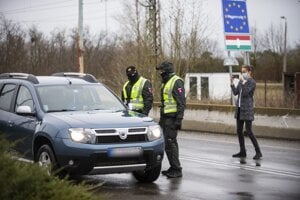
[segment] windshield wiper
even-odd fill
[[[54,112],[64,112],[73,111],[77,111],[73,109],[59,109],[57,110],[48,110],[47,113]]]

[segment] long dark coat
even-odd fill
[[[238,100],[237,98],[236,105],[235,118],[237,118],[237,114],[239,105],[239,100],[241,97],[240,114],[240,120],[249,120],[253,121],[254,119],[254,98],[253,100],[254,92],[256,87],[256,83],[254,79],[252,78],[248,78],[246,82],[243,84],[242,80],[241,82],[240,80],[236,88],[234,85],[231,85],[231,89],[232,89],[234,95],[238,95]]]

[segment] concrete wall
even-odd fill
[[[182,129],[187,130],[206,132],[220,133],[227,134],[236,134],[236,126],[234,116],[234,112],[235,108],[233,106],[221,105],[188,104],[185,113]],[[255,108],[255,120],[253,123],[253,130],[256,136],[263,137],[273,138],[288,139],[293,139],[300,140],[300,109],[287,109],[265,108]],[[151,117],[158,119],[160,112],[159,114],[158,104],[156,103],[150,114]]]

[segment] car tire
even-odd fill
[[[54,153],[52,149],[48,144],[43,144],[38,150],[36,155],[35,162],[39,164],[41,167],[45,167],[46,170],[47,168],[47,172],[50,176],[50,174],[54,174],[58,168],[57,165],[56,159]]]
[[[160,175],[161,169],[161,162],[160,164],[152,168],[147,170],[137,171],[133,172],[133,176],[140,182],[146,183],[150,183],[156,181]]]

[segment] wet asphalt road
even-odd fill
[[[254,150],[250,142],[249,138],[246,138],[247,152],[248,158],[240,163],[240,160],[231,158],[231,154],[238,152],[238,144],[236,136],[229,136],[199,133],[184,132],[180,132],[179,138],[180,152],[180,156],[183,168],[183,177],[180,179],[169,179],[162,175],[154,184],[140,184],[129,174],[121,174],[90,176],[82,177],[87,182],[97,183],[101,186],[94,190],[95,195],[100,195],[106,199],[153,199],[157,200],[164,199],[180,200],[203,199],[241,200],[268,199],[273,200],[282,199],[287,200],[291,199],[300,200],[300,141],[285,141],[265,139],[258,138],[264,158],[259,162],[255,162],[252,158],[254,154]],[[163,170],[169,167],[166,156],[163,163]]]

